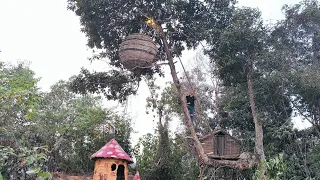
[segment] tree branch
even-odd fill
[[[244,169],[248,169],[252,163],[251,161],[247,160],[229,161],[231,160],[215,160],[208,157],[205,153],[200,141],[199,140],[196,134],[194,127],[190,118],[184,94],[182,91],[181,85],[179,81],[174,63],[173,58],[170,52],[169,47],[166,36],[165,35],[162,28],[160,26],[159,31],[159,35],[162,40],[164,45],[164,49],[167,57],[169,66],[170,68],[173,81],[178,91],[179,95],[179,100],[182,106],[183,113],[185,118],[185,122],[187,126],[191,133],[195,148],[198,155],[199,161],[206,165],[215,167],[222,166],[227,166],[233,168],[244,170]]]

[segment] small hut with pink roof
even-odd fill
[[[138,170],[135,175],[133,180],[141,180],[140,177]]]
[[[129,163],[133,163],[133,161],[130,157],[122,148],[115,139],[112,139],[98,151],[91,156],[91,159],[95,160],[95,166],[93,180],[128,180],[128,165]]]

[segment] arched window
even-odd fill
[[[111,167],[111,171],[115,171],[116,169],[116,164],[112,164]]]

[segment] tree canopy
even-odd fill
[[[126,0],[120,1],[116,0],[108,1],[96,1],[68,0],[68,8],[73,11],[79,16],[83,31],[88,38],[88,46],[99,53],[91,59],[108,59],[108,63],[113,67],[117,67],[119,69],[106,72],[96,73],[88,75],[88,72],[83,71],[75,80],[75,85],[72,86],[75,91],[82,92],[88,91],[90,92],[109,91],[113,94],[113,90],[119,87],[124,88],[125,93],[120,95],[119,99],[125,98],[126,96],[135,92],[133,81],[137,82],[142,79],[138,78],[142,75],[151,75],[158,72],[162,77],[163,73],[160,66],[141,69],[140,73],[131,75],[123,75],[122,66],[120,62],[118,53],[120,44],[128,34],[141,32],[152,35],[159,49],[157,59],[159,61],[165,61],[164,45],[160,38],[154,30],[145,24],[147,17],[154,18],[158,25],[165,27],[165,33],[169,40],[169,46],[173,56],[180,56],[183,50],[187,48],[195,48],[202,41],[209,37],[214,38],[214,34],[220,29],[228,26],[232,13],[234,2],[233,0],[210,1],[201,1],[197,0],[187,1],[183,0],[175,1],[159,0],[155,1],[145,0],[147,1]],[[112,79],[114,83],[108,83],[103,80],[107,77]],[[92,78],[95,83],[85,83],[91,81]],[[121,78],[115,78],[120,74]]]

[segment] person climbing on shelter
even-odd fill
[[[192,91],[190,93],[186,95],[186,100],[187,106],[190,116],[191,122],[192,120],[193,125],[195,125],[194,119],[195,113],[195,98]]]

